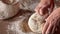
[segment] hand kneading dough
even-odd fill
[[[0,2],[0,19],[6,19],[11,17],[17,14],[18,10],[19,9],[18,4],[17,4],[13,6],[14,5],[10,5],[3,3],[1,0]]]
[[[28,24],[30,28],[33,32],[36,32],[41,33],[44,25],[44,20],[43,16],[39,15],[36,13],[34,13],[30,18],[28,22]]]

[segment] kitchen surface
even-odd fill
[[[19,3],[16,3],[19,4],[19,11],[17,13],[13,12],[14,14],[12,14],[12,12],[11,13],[9,12],[10,14],[9,14],[10,16],[12,15],[13,17],[7,18],[7,19],[2,19],[2,20],[0,20],[0,34],[41,34],[41,33],[33,32],[33,31],[31,31],[31,29],[29,28],[29,26],[28,26],[28,21],[30,17],[33,13],[35,13],[34,9],[35,9],[35,7],[38,5],[39,2],[40,2],[40,0],[19,0]],[[60,7],[60,0],[55,0],[55,8]],[[6,17],[8,13],[6,13]],[[15,10],[13,9],[13,11]],[[7,12],[8,10],[6,10]],[[5,13],[3,13],[4,15]],[[4,16],[3,17],[4,18]],[[0,0],[1,1],[1,0]],[[13,6],[14,7],[14,6]],[[10,8],[10,7],[9,7]],[[4,9],[5,10],[5,9]],[[11,15],[10,14],[11,14]],[[15,14],[15,15],[14,15]],[[14,15],[14,16],[13,15]]]

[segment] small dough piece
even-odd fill
[[[7,4],[15,4],[20,1],[18,0],[3,0],[1,1]]]
[[[6,19],[11,17],[17,14],[19,9],[18,5],[19,6],[18,4],[17,4],[13,6],[14,5],[8,5],[4,3],[1,1],[0,2],[0,19]]]
[[[30,28],[33,32],[42,33],[42,31],[44,24],[45,20],[43,16],[39,15],[36,13],[34,13],[29,19],[28,24]]]

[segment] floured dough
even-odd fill
[[[20,1],[18,0],[3,0],[1,1],[7,4],[14,4]]]
[[[17,14],[18,10],[19,10],[18,5],[19,4],[17,4],[13,6],[14,5],[10,5],[3,3],[1,0],[0,3],[0,19],[6,19],[11,17]]]
[[[41,33],[44,25],[44,20],[43,16],[39,15],[36,13],[34,13],[30,18],[28,22],[28,24],[30,28],[33,32],[36,32]]]

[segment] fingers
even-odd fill
[[[51,14],[54,8],[54,4],[51,4],[49,8],[49,14]]]
[[[45,23],[44,28],[43,26],[42,34],[46,34],[45,33],[49,25],[49,23]]]
[[[55,27],[53,26],[55,25],[48,22],[46,22],[42,31],[42,34],[50,34],[55,33],[51,31],[54,31]]]
[[[44,6],[43,8],[44,4],[43,6],[40,2],[37,7],[35,9],[36,13],[40,15],[44,15],[43,14],[44,11],[43,10]]]
[[[39,6],[35,8],[36,13],[42,15],[43,15],[43,13],[42,9],[43,11],[42,7]]]
[[[42,13],[44,13],[43,9],[40,9],[39,11],[40,15],[45,15]]]
[[[41,7],[38,5],[35,9],[36,13],[39,14],[41,13],[39,11]]]
[[[38,5],[35,9],[36,13],[42,15],[43,15],[43,11],[44,13],[43,8],[41,5]]]
[[[46,34],[51,34],[52,33],[53,25],[51,24],[50,23],[47,29]]]
[[[44,6],[38,5],[35,9],[36,13],[40,15],[44,15],[48,13],[48,10],[47,6],[43,5]]]

